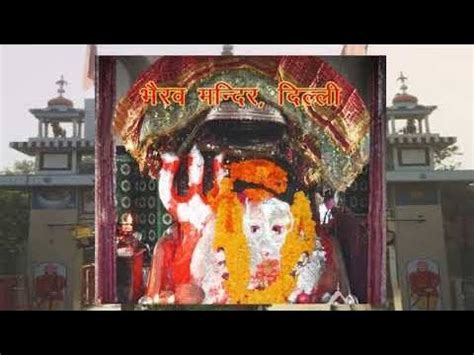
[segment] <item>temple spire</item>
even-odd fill
[[[228,44],[224,44],[226,45],[223,45],[223,47],[221,55],[233,55],[233,45]]]
[[[408,88],[405,82],[407,81],[408,77],[404,76],[403,72],[400,72],[400,76],[396,80],[401,82],[400,90],[401,88],[402,94],[406,94],[406,92]]]
[[[63,97],[64,92],[65,94],[64,86],[68,84],[66,80],[65,82],[63,75],[62,74],[60,80],[56,81],[56,83],[59,87],[57,92],[58,92],[60,97]]]

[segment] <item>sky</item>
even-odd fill
[[[463,155],[458,158],[462,169],[474,169],[474,46],[432,45],[369,45],[368,55],[387,55],[387,100],[389,105],[394,95],[398,92],[400,83],[396,80],[401,71],[407,76],[408,93],[417,96],[420,104],[439,106],[430,117],[431,132],[457,137],[459,146]],[[24,141],[37,134],[37,120],[29,113],[29,109],[46,107],[47,101],[57,95],[57,87],[55,83],[62,74],[68,83],[65,96],[73,101],[75,107],[83,107],[84,97],[93,97],[93,91],[84,92],[82,82],[85,65],[86,45],[2,45],[0,49],[0,170],[12,166],[15,161],[26,158],[23,154],[9,148],[9,141]],[[197,54],[219,55],[222,49],[220,45],[167,45],[165,46],[99,46],[99,54],[158,55],[185,55]],[[311,55],[338,55],[341,51],[342,45],[301,45],[297,46],[283,45],[234,45],[234,55],[277,55],[288,54]]]

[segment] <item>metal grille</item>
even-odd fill
[[[142,241],[149,246],[151,251],[157,241],[166,229],[173,221],[171,217],[167,212],[161,202],[158,191],[158,181],[147,176],[141,175],[139,171],[138,166],[131,156],[121,147],[117,150],[116,197],[116,203],[118,223],[123,221],[127,213],[131,213],[133,217],[135,230],[142,234]]]

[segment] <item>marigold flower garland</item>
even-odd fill
[[[230,176],[234,181],[241,180],[251,183],[264,185],[277,193],[283,193],[287,187],[287,172],[272,162],[264,159],[252,159],[244,161],[231,163],[228,167],[230,172]]]
[[[242,226],[244,209],[236,194],[232,191],[233,179],[224,178],[219,193],[217,207],[214,244],[215,251],[223,247],[226,257],[226,263],[230,278],[223,283],[232,303],[249,304],[255,304],[286,303],[288,297],[295,287],[296,279],[290,274],[304,251],[310,252],[314,249],[316,235],[315,224],[313,220],[309,201],[302,191],[297,192],[294,197],[294,202],[291,208],[294,222],[291,230],[288,234],[285,242],[281,249],[280,272],[276,280],[266,288],[262,290],[248,290],[250,275],[250,251]]]

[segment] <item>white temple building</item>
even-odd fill
[[[0,176],[0,188],[27,189],[30,194],[30,208],[29,233],[27,241],[26,269],[24,273],[27,280],[27,303],[33,308],[45,309],[46,305],[37,305],[37,287],[41,288],[37,280],[48,268],[65,278],[63,301],[55,302],[53,309],[80,309],[83,302],[82,280],[86,274],[80,275],[84,264],[93,263],[93,249],[82,248],[74,236],[74,230],[80,226],[84,227],[89,226],[92,232],[94,221],[94,159],[95,111],[94,100],[90,99],[84,100],[85,108],[75,108],[70,100],[64,97],[66,81],[62,77],[58,82],[58,96],[48,101],[46,107],[31,109],[32,118],[38,121],[37,135],[25,141],[10,143],[10,147],[35,159],[35,174],[24,175]]]
[[[407,92],[406,78],[402,73],[398,79],[401,83],[400,92],[393,98],[392,105],[387,108],[387,147],[386,145],[388,220],[389,238],[393,239],[393,245],[396,252],[397,279],[394,283],[399,283],[399,290],[404,309],[423,309],[412,291],[414,286],[410,284],[410,274],[417,271],[417,262],[427,261],[429,270],[439,275],[440,281],[438,288],[439,297],[430,309],[474,309],[474,235],[472,231],[474,227],[474,170],[436,170],[435,155],[437,151],[455,144],[456,137],[445,137],[430,130],[430,115],[437,107],[433,105],[421,105],[417,98]],[[417,275],[411,278],[416,283]]]

